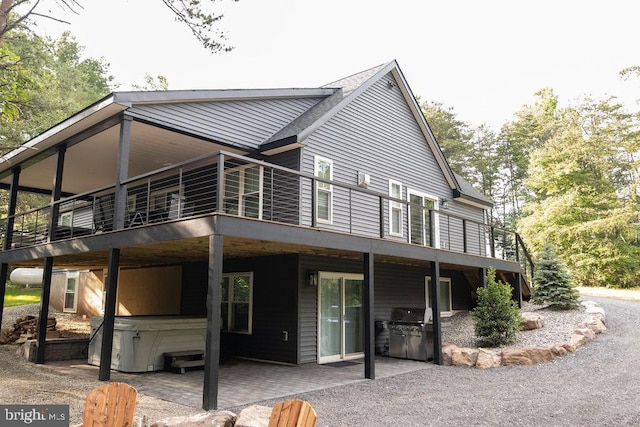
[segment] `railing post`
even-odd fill
[[[218,160],[217,181],[217,195],[216,212],[221,214],[224,210],[224,168],[225,170],[224,161],[224,154],[220,152]]]
[[[462,225],[463,243],[463,252],[466,253],[468,252],[467,241],[467,235],[466,228],[467,226],[466,219],[463,219],[462,221]]]
[[[380,238],[384,238],[385,234],[384,227],[384,200],[382,196],[379,196],[379,236]]]
[[[495,258],[495,233],[494,228],[492,225],[490,228],[490,243],[491,257],[494,258]]]
[[[434,210],[428,209],[429,215],[429,234],[430,242],[429,246],[434,247],[436,247],[435,243],[435,226],[434,228],[435,220],[435,214]]]
[[[312,227],[316,227],[317,208],[316,204],[317,184],[317,180],[314,178],[312,178],[311,193],[312,191],[311,198],[311,225]]]

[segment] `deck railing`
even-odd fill
[[[436,210],[366,188],[321,178],[269,163],[226,152],[217,152],[131,178],[121,183],[59,200],[53,204],[13,216],[13,229],[6,235],[11,239],[9,248],[34,245],[64,239],[204,215],[221,213],[282,223],[300,225],[433,247],[447,250],[520,262],[528,276],[533,272],[533,263],[518,233],[454,214],[444,209]],[[390,229],[391,209],[395,209],[396,233]],[[58,212],[57,218],[51,218],[51,212]]]

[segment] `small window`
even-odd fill
[[[71,227],[73,223],[73,211],[68,211],[70,212],[65,212],[60,214],[60,225],[62,226]]]
[[[442,277],[440,279],[440,312],[442,316],[449,316],[453,315],[452,304],[451,279]],[[431,281],[431,277],[426,276],[425,285],[425,291],[427,307],[431,307],[430,286]]]
[[[77,296],[78,290],[79,272],[66,272],[66,285],[64,299],[64,303],[63,312],[77,313]]]
[[[221,329],[224,331],[250,334],[252,331],[252,301],[253,273],[233,273],[223,275],[223,279],[221,291]]]
[[[326,182],[316,181],[316,219],[321,222],[331,223],[333,219],[332,215],[333,213],[332,207],[333,201],[333,185]],[[315,157],[315,176],[327,180],[333,180],[333,164],[331,160],[326,159],[319,157]]]
[[[389,200],[389,234],[395,236],[403,236],[403,205],[400,201]],[[400,182],[389,180],[389,197],[396,199],[402,199],[402,186]]]

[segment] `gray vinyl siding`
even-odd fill
[[[388,89],[387,82],[393,78],[390,74],[375,83],[310,136],[303,151],[302,171],[314,174],[314,156],[319,156],[332,160],[334,181],[356,185],[358,172],[370,174],[370,190],[388,194],[388,180],[392,179],[402,183],[405,196],[408,188],[438,197],[451,197],[451,191],[422,132],[398,88]],[[376,196],[354,197],[352,193],[334,186],[334,224],[320,226],[341,231],[379,235],[379,200]],[[311,194],[309,182],[303,182],[303,224],[311,224]],[[388,203],[384,202],[384,231],[388,236]],[[404,222],[405,232],[405,241],[407,223],[406,218]]]
[[[131,107],[129,111],[132,115],[144,118],[193,134],[225,143],[246,147],[255,148],[293,120],[313,106],[323,98],[312,98],[276,99],[205,102],[181,103],[176,104],[164,103],[159,104],[137,105]]]
[[[487,242],[486,237],[486,227],[483,226],[484,222],[484,211],[483,209],[458,202],[450,202],[450,209],[442,209],[440,219],[440,248],[463,252],[465,240],[463,237],[463,223],[458,217],[466,218],[466,251],[471,254],[478,255],[485,255]],[[448,214],[452,215],[450,218]]]

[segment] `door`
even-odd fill
[[[343,360],[364,357],[364,335],[363,288],[363,274],[320,272],[318,280],[318,299],[319,303],[318,318],[318,363],[328,363]]]

